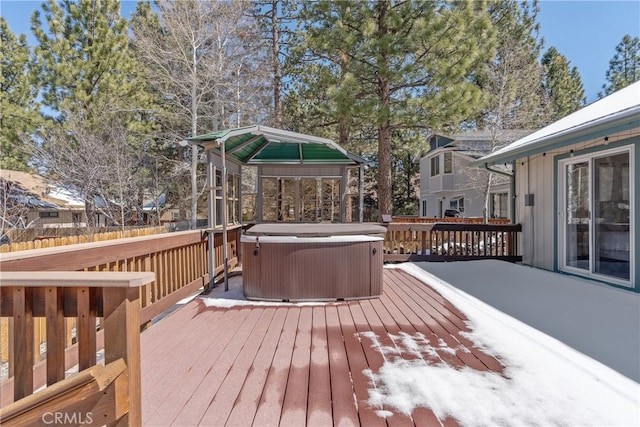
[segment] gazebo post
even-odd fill
[[[360,164],[359,188],[359,222],[362,223],[364,218],[363,209],[364,211],[364,163]]]
[[[223,262],[224,276],[225,292],[229,290],[228,283],[228,261],[227,238],[227,175],[225,146],[223,141],[221,139],[217,139],[217,143],[220,144],[222,165],[222,178],[221,182],[222,188],[222,200],[221,217],[223,237]]]
[[[346,222],[347,215],[346,210],[346,204],[348,184],[348,174],[346,166],[342,166],[341,169],[342,173],[341,174],[341,181],[340,190],[341,194],[340,211],[340,222],[342,223]]]
[[[257,223],[262,222],[263,213],[262,210],[263,197],[262,194],[262,166],[257,166],[257,173],[256,180],[257,178],[256,187],[257,196],[256,199],[256,216],[255,220]]]
[[[208,202],[207,204],[208,208],[208,231],[209,269],[209,289],[212,289],[214,284],[215,258],[214,250],[215,251],[214,241],[215,237],[214,231],[215,225],[215,169],[213,163],[213,154],[211,149],[207,149],[207,158],[208,162],[207,167]]]

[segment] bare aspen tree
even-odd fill
[[[253,51],[251,40],[252,26],[246,11],[250,9],[250,3],[246,1],[229,2],[188,0],[174,1],[161,0],[156,2],[157,15],[148,2],[141,2],[132,20],[133,46],[147,68],[149,82],[160,94],[172,112],[177,118],[174,129],[174,141],[180,141],[186,137],[219,130],[230,125],[243,123],[245,103],[238,100],[251,98],[247,75],[251,74],[248,58]],[[192,146],[190,160],[191,196],[191,218],[192,228],[196,226],[199,189],[198,171],[199,155],[198,146]],[[185,124],[189,127],[189,135],[184,130]]]
[[[495,56],[476,77],[476,82],[483,92],[486,104],[476,123],[477,129],[482,130],[488,135],[488,141],[484,151],[493,152],[513,141],[513,131],[520,130],[537,129],[548,121],[547,101],[542,84],[542,68],[538,60],[543,40],[538,39],[538,25],[536,20],[538,9],[537,2],[520,4],[511,0],[497,0],[489,4],[489,10],[497,35],[497,47]],[[506,179],[491,172],[469,171],[476,185],[484,194],[484,216],[486,221],[488,215],[489,201],[492,186]]]

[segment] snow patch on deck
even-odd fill
[[[459,349],[449,348],[443,341],[433,346],[420,334],[388,335],[394,346],[384,346],[376,334],[361,334],[360,339],[378,350],[386,360],[377,373],[367,369],[364,373],[370,378],[369,404],[378,409],[381,417],[390,416],[383,408],[393,408],[402,413],[409,415],[418,407],[430,408],[439,419],[454,418],[462,425],[526,425],[591,426],[638,425],[640,418],[640,385],[615,371],[556,340],[503,313],[411,264],[403,264],[398,267],[431,286],[468,317],[471,331],[463,334],[478,347],[500,359],[505,368],[503,374],[487,371],[479,371],[469,367],[457,368],[447,364],[440,354],[454,352]]]

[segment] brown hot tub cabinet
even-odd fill
[[[384,227],[375,225],[353,224],[258,224],[247,231],[242,238],[243,270],[243,287],[245,298],[253,300],[296,301],[331,301],[379,297],[382,292],[383,246]]]

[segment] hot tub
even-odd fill
[[[244,296],[251,300],[294,301],[332,301],[378,297],[382,294],[383,241],[386,228],[376,225],[354,224],[258,224],[248,230],[241,238],[243,267],[242,271]]]

